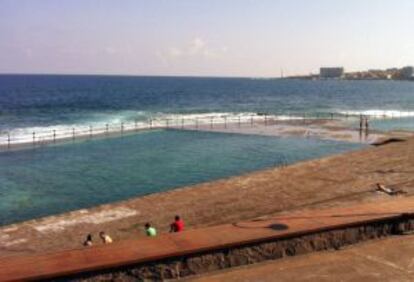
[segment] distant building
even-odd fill
[[[401,78],[404,79],[410,79],[414,78],[414,67],[410,66],[408,66],[403,68],[402,68],[400,72]]]
[[[321,68],[320,69],[320,78],[342,78],[344,75],[344,68],[342,67],[323,67]]]
[[[394,72],[398,71],[398,68],[389,68],[385,70],[388,72]]]

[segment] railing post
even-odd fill
[[[109,131],[109,125],[110,124],[106,123],[105,128],[105,134],[108,135]]]
[[[151,128],[152,130],[152,119],[149,119],[150,130]]]
[[[166,127],[168,130],[169,126],[169,119],[166,119]]]
[[[224,127],[227,128],[227,116],[225,116],[224,119]]]
[[[238,126],[240,129],[241,125],[241,119],[239,115],[238,120]]]
[[[124,124],[122,121],[121,123],[121,135],[123,135],[124,128]]]
[[[333,120],[334,114],[332,113],[330,113],[331,117],[331,120]]]
[[[53,130],[53,141],[55,144],[56,140],[56,130]]]
[[[8,148],[10,148],[10,133],[6,134],[8,135],[8,140],[7,138],[8,144]]]
[[[75,140],[75,128],[72,128],[72,139]]]
[[[32,133],[33,139],[33,145],[35,145],[35,132]]]
[[[253,127],[253,114],[251,117],[251,127]]]
[[[198,118],[195,119],[196,125],[196,129],[198,129]]]
[[[185,128],[184,127],[184,118],[182,118],[181,121],[181,129]]]

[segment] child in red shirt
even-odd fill
[[[171,224],[170,228],[170,232],[180,232],[184,230],[184,221],[179,217],[181,216],[176,215],[175,217],[175,221]]]

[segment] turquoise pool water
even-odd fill
[[[166,130],[141,133],[112,139],[98,139],[26,150],[5,152],[0,153],[0,221],[1,225],[115,201],[122,200],[132,197],[169,190],[174,188],[213,180],[269,167],[292,163],[359,148],[362,145],[312,139],[292,138],[282,138],[215,133]]]
[[[414,129],[414,117],[402,117],[404,118],[383,119],[371,120],[372,128],[379,130],[387,131],[398,130],[404,130],[413,131]]]

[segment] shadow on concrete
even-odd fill
[[[289,229],[289,226],[285,224],[277,223],[275,223],[267,225],[263,225],[259,226],[252,225],[246,224],[248,225],[244,225],[241,223],[233,223],[234,228],[235,227],[247,229],[251,229],[266,228],[271,229],[277,231],[281,231]]]
[[[288,225],[284,224],[271,224],[266,227],[269,228],[273,230],[279,231],[286,230],[289,228]]]

